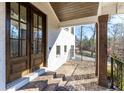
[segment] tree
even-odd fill
[[[121,16],[120,18],[119,15],[115,15],[117,16],[112,16],[109,21],[108,24],[108,46],[109,50],[112,50],[108,52],[110,53],[108,54],[113,55],[120,59],[124,60],[124,23],[122,22],[124,22]],[[114,19],[114,23],[113,21]]]
[[[90,25],[87,27],[91,30],[90,31],[94,32],[93,33],[89,41],[90,43],[91,56],[92,58],[93,56],[94,51],[95,52],[96,47],[95,42],[96,30],[94,25]]]
[[[119,44],[119,40],[123,39],[121,37],[121,36],[124,31],[124,24],[123,23],[120,23],[116,24],[110,24],[112,25],[111,28],[108,29],[109,35],[109,39],[108,39],[110,43],[111,41],[110,47],[111,45],[112,51],[113,54],[115,52],[115,48],[117,44],[117,41]],[[122,43],[123,43],[123,42],[122,41]]]

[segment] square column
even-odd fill
[[[5,47],[6,43],[6,37],[5,24],[6,20],[5,19],[6,15],[6,11],[4,10],[6,10],[5,5],[5,3],[0,3],[0,14],[1,12],[0,17],[0,90],[5,90],[6,88],[6,45]]]
[[[107,27],[108,23],[107,25],[108,19],[108,15],[101,15],[103,16],[99,16],[98,19],[98,81],[99,85],[104,86],[106,87],[107,85]]]

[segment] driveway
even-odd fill
[[[83,61],[94,61],[95,63],[95,58],[84,56],[82,56]],[[75,57],[74,61],[81,61],[81,55],[75,55]]]

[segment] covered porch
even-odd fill
[[[124,13],[124,3],[103,3],[99,2],[93,3],[82,2],[74,3],[69,2],[67,3],[53,3],[45,2],[37,3],[32,2],[30,3],[18,3],[19,13],[19,20],[10,17],[11,12],[16,14],[17,10],[11,11],[11,5],[6,3],[0,3],[0,11],[4,13],[1,14],[0,21],[1,30],[0,34],[2,35],[0,38],[0,46],[1,44],[0,53],[1,57],[0,58],[0,81],[1,85],[0,86],[0,90],[19,90],[53,90],[93,90],[107,90],[108,85],[107,74],[107,27],[109,16],[119,13]],[[65,54],[65,44],[70,47],[74,44],[73,40],[74,35],[68,33],[71,31],[71,27],[78,25],[86,24],[90,24],[95,23],[96,33],[96,58],[95,63],[93,62],[81,61],[83,62],[66,61],[69,53],[68,48]],[[10,38],[10,33],[11,29],[10,28],[12,24],[15,25],[19,24],[19,32],[20,31],[25,29],[27,37],[19,40],[20,41],[26,40],[27,44],[25,52],[28,54],[22,56],[19,52],[19,58],[17,54],[17,59],[10,53],[14,51],[11,48],[10,40],[16,37]],[[27,21],[20,20],[21,16],[23,19],[25,15],[21,15],[21,5],[27,9]],[[37,28],[37,33],[44,32],[41,34],[37,34],[37,36],[42,36],[34,40],[34,36],[33,34]],[[38,41],[41,46],[37,46],[37,49],[34,49],[34,41]],[[24,24],[27,26],[22,25],[22,29],[20,30],[21,26],[20,24]],[[21,69],[17,69],[17,67],[24,67]],[[13,20],[18,22],[10,23]],[[58,49],[59,51],[55,51]],[[23,85],[27,84],[27,86]],[[53,79],[56,78],[56,80]],[[36,16],[36,21],[35,19]],[[42,45],[41,43],[42,40]]]

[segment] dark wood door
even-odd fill
[[[44,50],[43,52],[44,47],[43,42],[44,42],[43,35],[43,27],[42,22],[43,24],[42,16],[38,14],[38,13],[33,11],[32,14],[32,20],[33,18],[32,23],[32,27],[31,42],[31,67],[32,71],[36,70],[43,66],[44,58]]]
[[[28,29],[27,14],[27,10],[26,6],[19,3],[7,3],[7,23],[6,28],[7,32],[6,37],[7,37],[6,41],[7,43],[6,47],[7,53],[7,82],[10,82],[17,79],[18,78],[29,73],[29,52],[28,47],[29,47],[28,43],[28,39],[27,37],[28,33]]]
[[[8,83],[22,77],[22,76],[26,75],[31,72],[36,70],[43,66],[45,66],[46,54],[46,15],[40,11],[35,7],[29,3],[18,3],[14,2],[12,3],[6,3],[6,64],[6,75],[7,83]]]

